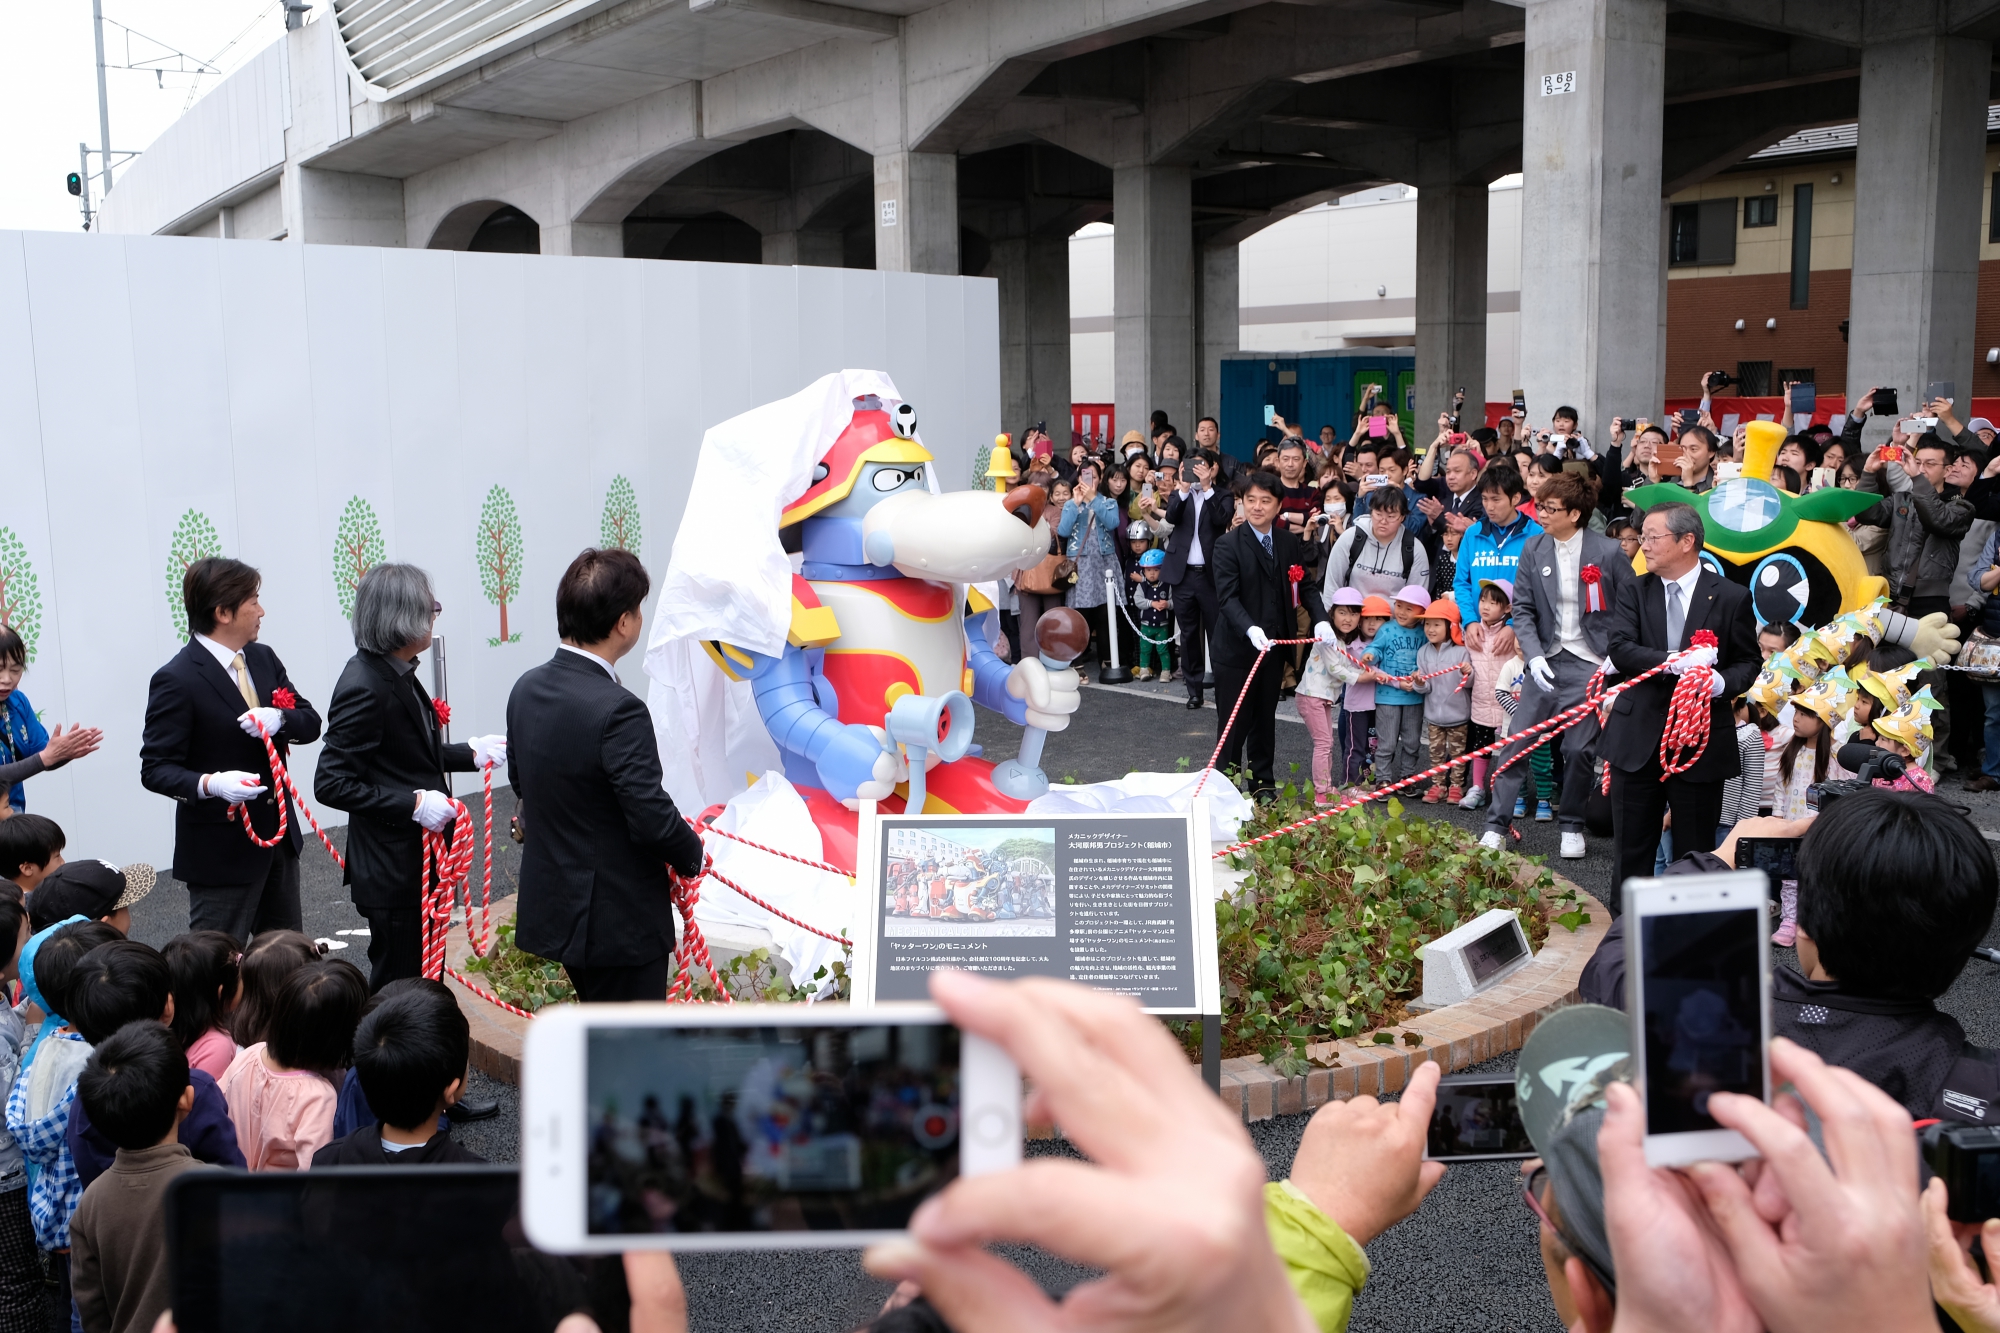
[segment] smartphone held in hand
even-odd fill
[[[1012,1060],[996,1046],[961,1031],[928,1004],[881,1004],[865,1010],[787,1005],[657,1005],[570,1005],[543,1015],[528,1031],[522,1077],[522,1212],[531,1241],[549,1253],[608,1253],[634,1249],[852,1248],[901,1233],[917,1207],[957,1177],[1009,1169],[1021,1159],[1021,1083]]]
[[[1469,1075],[1441,1079],[1427,1135],[1425,1159],[1447,1161],[1521,1159],[1536,1155],[1520,1113],[1516,1080],[1510,1075]]]
[[[1634,1056],[1647,1115],[1645,1158],[1650,1166],[1680,1166],[1699,1161],[1739,1161],[1758,1155],[1738,1132],[1724,1128],[1709,1114],[1709,1097],[1720,1091],[1771,1100],[1768,1044],[1771,1034],[1768,883],[1763,872],[1751,870],[1720,874],[1630,879],[1624,885],[1629,957],[1627,979]]]

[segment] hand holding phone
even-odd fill
[[[1372,415],[1368,418],[1367,429],[1368,436],[1373,439],[1382,439],[1388,435],[1387,423],[1388,417]]]

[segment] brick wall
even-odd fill
[[[1673,279],[1668,284],[1667,397],[1693,396],[1700,374],[1711,369],[1734,370],[1738,361],[1770,360],[1775,368],[1812,367],[1821,393],[1846,393],[1847,347],[1838,326],[1849,317],[1850,273],[1845,268],[1813,271],[1808,310],[1790,310],[1790,278],[1785,273]],[[1975,367],[1970,396],[2000,396],[2000,367],[1986,364],[1986,350],[2000,345],[2000,259],[1981,261],[1975,332]],[[1765,330],[1764,321],[1775,316],[1778,329]],[[1740,317],[1747,325],[1740,334],[1732,326]],[[1775,381],[1769,388],[1774,395],[1782,390]]]

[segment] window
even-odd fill
[[[1669,264],[1673,266],[1702,265],[1731,265],[1735,262],[1736,197],[1673,205],[1670,212]]]
[[[2000,200],[2000,172],[1995,172],[1992,178],[1989,199],[1989,241],[2000,242],[2000,210],[1992,206],[1994,200]]]
[[[1744,228],[1767,227],[1775,227],[1777,222],[1777,199],[1775,195],[1761,195],[1745,198],[1744,203],[1742,224]]]
[[[1738,362],[1736,373],[1739,382],[1735,389],[1736,396],[1744,397],[1764,397],[1773,395],[1772,380],[1773,363],[1769,361]]]
[[[1776,370],[1773,381],[1781,394],[1784,383],[1816,384],[1816,369],[1809,367],[1789,367]]]
[[[1794,186],[1793,221],[1791,240],[1791,265],[1790,308],[1800,310],[1807,309],[1809,304],[1810,270],[1813,215],[1813,186],[1809,182]]]

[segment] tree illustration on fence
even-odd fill
[[[639,503],[632,483],[623,474],[615,475],[608,489],[601,521],[600,547],[604,549],[623,549],[637,555],[641,552],[642,532]]]
[[[219,557],[222,553],[219,535],[210,519],[199,510],[191,508],[181,516],[171,541],[165,571],[166,593],[170,611],[170,621],[179,642],[188,642],[189,630],[182,590],[186,570],[199,559]]]
[[[27,663],[31,664],[36,660],[41,614],[41,604],[37,577],[22,539],[10,528],[0,526],[0,625],[10,626],[21,638],[25,646]]]
[[[368,501],[357,495],[350,498],[339,520],[333,551],[333,575],[343,617],[352,619],[359,581],[368,569],[386,559],[386,548],[377,517]]]
[[[508,605],[518,597],[523,551],[521,526],[512,496],[505,487],[495,484],[487,494],[480,517],[477,544],[477,557],[485,597],[499,607],[499,636],[488,640],[490,646],[519,641],[520,633],[509,634]]]

